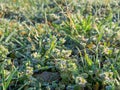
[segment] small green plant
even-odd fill
[[[120,12],[119,8],[120,4],[120,0],[91,0],[93,1],[87,0],[0,0],[0,90],[54,90],[52,89],[59,90],[119,90],[120,82],[120,39],[119,41],[120,36],[119,13]]]

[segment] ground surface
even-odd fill
[[[120,90],[120,36],[120,4],[119,0],[0,0],[0,90]]]

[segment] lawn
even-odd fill
[[[120,90],[120,29],[120,0],[0,0],[0,90]]]

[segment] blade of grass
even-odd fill
[[[14,74],[16,73],[17,69],[15,68],[6,79],[7,80],[3,81],[3,90],[7,90],[8,87],[12,79]]]

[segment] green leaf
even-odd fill
[[[85,54],[85,60],[86,60],[88,65],[91,66],[93,63],[91,59],[89,58],[88,54]]]
[[[16,32],[17,31],[13,31],[6,39],[5,42],[7,43]]]
[[[13,76],[17,70],[16,68],[15,71],[14,69],[6,79],[6,83],[4,80],[4,82],[3,85],[4,83],[3,90],[6,90],[8,87],[11,81]]]

